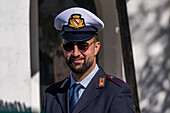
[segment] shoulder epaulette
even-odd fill
[[[121,79],[117,77],[110,75],[108,75],[107,78],[122,88],[123,86],[123,84],[126,84],[129,88],[129,85]]]

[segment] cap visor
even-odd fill
[[[91,34],[62,34],[61,37],[62,38],[68,41],[84,41],[89,39],[95,36]]]

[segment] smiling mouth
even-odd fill
[[[75,63],[82,63],[83,59],[77,59],[72,61]]]
[[[73,63],[82,63],[84,60],[84,58],[72,58],[71,61]]]

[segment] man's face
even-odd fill
[[[84,41],[74,42],[63,40],[63,44],[65,44],[67,48],[68,47],[73,48],[69,50],[66,49],[68,48],[64,49],[63,50],[66,61],[67,64],[74,73],[81,73],[79,74],[86,72],[90,67],[95,65],[96,63],[96,56],[99,50],[100,46],[100,42],[97,41],[96,43],[95,38],[91,38],[90,40]],[[88,44],[88,47],[86,49],[81,46],[87,46]]]

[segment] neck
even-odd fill
[[[81,81],[93,71],[96,65],[95,61],[93,64],[86,72],[82,73],[73,73],[72,71],[72,74],[74,78],[77,82],[80,82]]]

